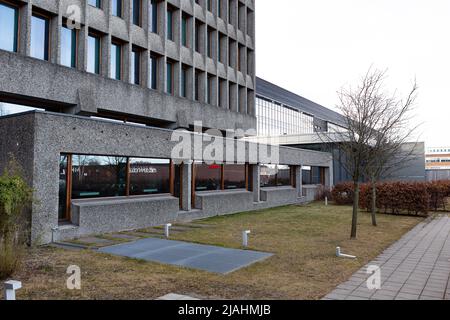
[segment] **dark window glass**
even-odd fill
[[[89,5],[99,8],[101,8],[101,0],[90,0],[88,1]]]
[[[133,24],[138,25],[136,26],[141,26],[141,0],[133,0],[132,13],[133,20]]]
[[[209,165],[202,163],[195,163],[195,191],[210,191],[221,190],[221,165],[212,164],[214,165]]]
[[[61,30],[61,64],[65,66],[75,68],[76,66],[76,30],[67,28],[68,27],[63,26]]]
[[[173,33],[173,11],[169,8],[167,11],[167,39],[173,41],[174,38]]]
[[[111,46],[111,78],[113,79],[120,80],[121,78],[121,64],[122,66],[121,59],[122,61],[121,52],[121,46],[118,44],[114,44],[114,42]]]
[[[125,196],[126,192],[126,171],[127,163],[126,158],[121,157],[73,155],[72,176],[72,198],[76,199],[93,198],[106,197]]]
[[[46,18],[38,16],[32,16],[31,23],[31,56],[43,60],[49,60],[49,20]]]
[[[181,71],[181,96],[185,98],[187,97],[187,70],[184,66]]]
[[[200,76],[198,72],[195,72],[195,95],[194,99],[197,101],[201,100],[200,99]]]
[[[245,165],[225,165],[224,168],[224,188],[227,189],[245,189],[246,187],[246,170]]]
[[[17,52],[17,48],[18,24],[18,9],[2,3],[0,3],[0,49],[15,52]]]
[[[122,17],[122,0],[113,0],[111,1],[112,7],[112,14],[113,16]]]
[[[157,88],[157,58],[154,56],[150,56],[150,63],[149,82],[149,87],[152,89],[156,90]]]
[[[89,35],[88,38],[88,62],[87,71],[91,73],[100,74],[100,38],[95,36]]]
[[[200,23],[196,22],[195,27],[195,48],[196,52],[200,52],[200,29],[201,27]]]
[[[132,61],[131,75],[132,83],[136,84],[140,84],[140,52],[136,50],[133,50],[132,53],[131,57]]]
[[[291,175],[289,166],[281,165],[261,165],[261,169],[260,176],[261,187],[270,187],[283,186],[287,186],[291,185]]]
[[[188,47],[187,39],[188,19],[186,16],[183,16],[182,19],[182,26],[181,24],[182,30],[181,37],[182,45],[186,47]]]
[[[151,32],[156,33],[158,32],[158,11],[157,7],[158,5],[156,0],[152,0],[150,5],[149,8],[150,12],[149,13],[149,27]]]
[[[130,195],[136,195],[159,194],[170,193],[170,160],[150,159],[130,158]]]
[[[217,0],[217,15],[222,18],[222,2],[221,0]]]
[[[169,62],[168,61],[166,65],[167,67],[167,71],[166,69],[167,74],[166,85],[166,93],[173,94],[173,63]]]
[[[66,155],[61,155],[60,158],[59,181],[59,195],[58,216],[59,220],[63,220],[67,218],[66,206],[67,196],[67,180],[68,156]]]

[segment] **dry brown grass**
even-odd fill
[[[370,216],[364,212],[360,214],[358,240],[349,240],[351,216],[351,208],[313,204],[304,207],[292,206],[205,220],[201,223],[210,224],[212,228],[199,228],[175,235],[176,239],[239,248],[242,229],[252,229],[250,240],[251,249],[275,253],[272,258],[225,276],[170,266],[110,256],[90,251],[72,251],[49,248],[39,248],[30,252],[21,271],[13,277],[22,281],[24,286],[18,293],[18,299],[153,299],[171,292],[210,298],[237,299],[319,299],[380,253],[423,219],[410,217],[379,215],[379,225],[376,229],[370,225]],[[72,291],[65,289],[67,267],[74,264],[82,268],[82,291]],[[335,258],[335,248],[338,244],[347,253],[358,255],[356,261]]]

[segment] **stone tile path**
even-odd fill
[[[326,300],[445,300],[450,300],[450,218],[445,215],[418,225],[401,239],[386,250],[374,260],[354,274],[348,281],[340,285],[323,299]],[[381,290],[369,290],[366,283],[371,274],[367,274],[367,269],[371,264],[381,268]]]

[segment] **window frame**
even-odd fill
[[[86,67],[88,73],[94,74],[101,75],[102,61],[102,43],[101,45],[102,36],[96,32],[90,31],[88,33],[88,52],[87,56],[88,60],[87,69]],[[89,64],[89,38],[93,38],[97,40],[98,40],[98,49],[97,46],[97,42],[95,52],[98,53],[98,57],[96,57],[95,66],[95,72],[92,72],[88,70]]]
[[[50,61],[51,57],[51,39],[50,35],[51,29],[51,17],[48,15],[44,13],[33,11],[31,16],[30,33],[30,57],[38,59],[44,61]],[[32,56],[31,44],[32,42],[32,23],[33,17],[39,19],[43,20],[46,22],[45,27],[45,37],[44,44],[45,50],[43,59],[36,57]]]
[[[13,38],[14,36],[13,43],[13,51],[9,51],[17,53],[19,50],[20,43],[19,39],[20,35],[20,28],[19,30],[20,22],[20,16],[19,12],[20,8],[18,4],[14,3],[10,3],[9,1],[0,1],[0,5],[2,5],[6,7],[14,10],[14,31]],[[8,52],[9,50],[4,49]]]
[[[68,28],[66,20],[62,25],[61,29],[61,33],[63,28],[68,30],[71,31],[72,39],[71,43],[72,47],[71,54],[71,64],[70,68],[77,68],[78,64],[78,47],[79,35],[78,30],[74,28],[72,29]],[[63,66],[70,67],[66,65],[65,65]]]

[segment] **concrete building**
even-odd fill
[[[256,78],[256,106],[257,128],[258,137],[250,140],[265,143],[275,143],[279,145],[325,152],[330,152],[333,156],[333,179],[335,183],[351,181],[351,177],[342,165],[345,161],[345,154],[337,147],[323,142],[330,138],[320,138],[320,133],[326,133],[328,137],[334,132],[345,132],[346,121],[341,114],[260,78]],[[399,166],[394,170],[390,170],[390,174],[384,178],[388,180],[425,181],[425,172],[424,143],[405,143],[403,150],[408,156],[404,166]],[[326,175],[324,167],[310,166],[303,166],[303,185],[311,185],[324,184]]]
[[[450,147],[428,147],[426,153],[426,164],[427,180],[431,181],[444,180],[450,180]]]
[[[26,179],[35,191],[30,217],[32,242],[42,243],[78,237],[83,235],[134,229],[180,220],[186,220],[302,202],[314,196],[302,189],[301,166],[323,168],[323,182],[331,186],[333,182],[333,167],[331,153],[281,147],[276,163],[255,158],[253,154],[268,147],[236,139],[222,141],[218,149],[232,158],[231,162],[206,163],[202,152],[213,139],[202,131],[215,128],[220,131],[256,129],[255,96],[255,0],[167,0],[32,0],[14,1],[0,0],[0,111],[0,172],[4,169],[11,153],[24,169]],[[173,151],[178,142],[173,139],[175,129],[188,130],[189,156],[173,157]],[[203,130],[194,132],[197,122],[202,122]],[[236,156],[243,147],[245,158]]]

